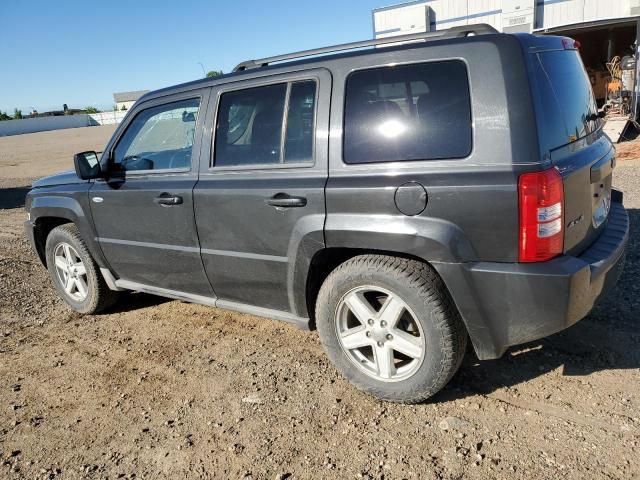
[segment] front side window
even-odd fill
[[[196,122],[200,103],[200,99],[190,99],[149,108],[139,112],[129,125],[114,150],[112,168],[116,171],[154,170],[173,169],[185,169],[190,167]]]
[[[234,166],[269,165],[285,163],[309,162],[313,161],[313,136],[315,124],[316,81],[300,81],[300,82],[284,83],[246,89],[222,94],[220,99],[215,142],[215,166]]]
[[[460,61],[442,61],[363,70],[352,73],[347,79],[344,127],[344,161],[350,164],[457,158],[464,158],[471,152],[472,138],[470,96],[466,66]]]

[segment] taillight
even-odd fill
[[[564,199],[562,178],[560,174],[554,167],[550,169],[540,172],[522,174],[519,178],[518,188],[519,194],[519,221],[520,225],[519,238],[519,262],[538,262],[548,260],[562,253],[564,233],[563,222]]]

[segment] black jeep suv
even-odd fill
[[[629,223],[620,192],[611,189],[615,150],[604,132],[589,82],[573,39],[501,34],[484,25],[356,43],[245,62],[230,74],[151,92],[136,102],[101,154],[85,152],[75,156],[76,170],[36,181],[27,199],[27,233],[61,297],[77,312],[94,313],[114,303],[119,290],[140,291],[288,321],[304,328],[317,327],[324,347],[337,368],[356,386],[386,401],[418,402],[441,390],[460,365],[469,338],[479,359],[497,359],[508,347],[552,334],[583,318],[621,273]]]

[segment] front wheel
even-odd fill
[[[343,375],[355,386],[383,400],[407,403],[414,403],[426,400],[444,387],[460,366],[466,349],[467,337],[463,323],[439,276],[426,264],[415,260],[379,255],[362,255],[351,259],[337,267],[326,279],[319,293],[316,306],[316,320],[321,340],[329,357]]]
[[[49,275],[60,297],[74,310],[80,313],[87,314],[96,313],[112,305],[117,300],[117,292],[111,291],[106,284],[78,231],[74,224],[64,224],[53,229],[48,236],[46,242],[46,258]]]

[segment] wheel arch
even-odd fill
[[[366,254],[380,254],[412,259],[427,263],[433,268],[432,262],[456,263],[476,260],[476,253],[463,231],[455,224],[438,218],[385,215],[373,216],[358,214],[337,214],[310,218],[298,224],[289,246],[289,271],[288,290],[291,309],[296,315],[309,317],[313,327],[315,300],[321,284],[330,272],[341,263],[357,255]]]
[[[46,242],[49,235],[53,229],[61,225],[70,223],[74,223],[71,219],[62,217],[52,216],[37,217],[33,225],[35,226],[34,233],[34,242],[36,251],[41,262],[47,268],[46,251]]]
[[[435,273],[439,275],[437,271],[428,260],[405,252],[366,248],[338,247],[329,247],[317,251],[309,263],[309,269],[306,277],[304,297],[304,307],[308,313],[310,321],[311,328],[315,328],[315,304],[320,288],[330,273],[341,264],[357,256],[370,254],[391,256],[401,258],[418,261],[426,264],[432,267]]]
[[[29,212],[34,228],[34,240],[36,251],[42,263],[46,266],[46,240],[51,231],[58,226],[69,223],[75,224],[91,255],[100,267],[109,267],[96,240],[92,221],[79,201],[75,198],[70,196],[50,195],[33,196],[30,205]]]

